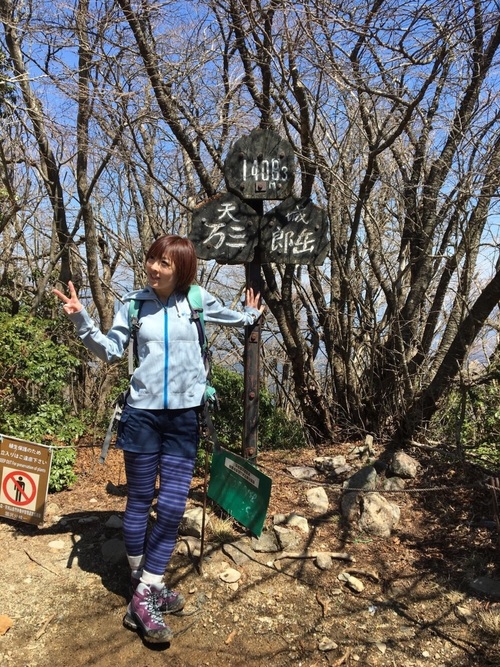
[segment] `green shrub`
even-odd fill
[[[77,452],[73,446],[78,438],[84,431],[84,425],[80,419],[72,414],[67,392],[79,364],[78,360],[57,338],[58,322],[37,317],[21,312],[13,316],[0,312],[0,325],[2,333],[2,344],[0,348],[0,433],[42,444],[59,446],[54,453],[48,490],[60,490],[74,483],[73,467]],[[68,448],[62,449],[65,444]]]
[[[244,380],[243,375],[215,365],[212,370],[212,382],[216,389],[220,404],[219,409],[212,415],[218,438],[224,447],[237,453],[241,453],[244,417]],[[282,410],[276,407],[271,393],[265,389],[261,389],[259,397],[259,449],[265,450],[284,449],[295,449],[305,446],[305,438],[300,423],[287,417]]]
[[[500,384],[498,380],[493,379],[486,383],[460,389],[453,389],[443,404],[431,425],[440,438],[448,442],[454,442],[464,458],[480,459],[489,464],[500,465],[500,449],[498,445],[500,438]]]
[[[76,460],[76,448],[72,447],[66,447],[62,448],[55,448],[53,451],[51,471],[49,483],[49,490],[55,492],[63,490],[72,486],[76,480],[76,475],[74,471],[74,467]]]

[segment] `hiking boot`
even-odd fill
[[[179,593],[164,586],[156,594],[159,611],[165,614],[173,613],[181,611],[185,605],[185,598]]]
[[[128,607],[123,622],[124,626],[132,630],[138,630],[142,633],[144,640],[153,643],[165,643],[170,641],[173,637],[173,633],[169,627],[164,623],[161,612],[158,607],[157,593],[151,590],[151,588],[145,584],[139,583]]]
[[[164,586],[160,589],[156,589],[156,587],[152,585],[151,589],[157,598],[158,610],[164,614],[174,613],[182,610],[185,605],[185,598],[179,593]],[[131,576],[131,584],[132,594],[134,593],[141,580]]]
[[[130,582],[130,588],[129,593],[132,598],[140,582],[140,578],[136,578],[131,575]]]

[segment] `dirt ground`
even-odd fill
[[[184,615],[168,617],[175,636],[169,645],[152,645],[121,625],[128,598],[128,566],[123,558],[114,564],[103,557],[102,544],[120,544],[122,530],[105,526],[110,517],[123,515],[126,488],[120,452],[111,451],[104,467],[98,463],[98,448],[81,446],[78,451],[78,480],[72,490],[49,495],[45,524],[37,527],[0,518],[0,664],[4,667],[129,667],[145,667],[166,664],[172,667],[300,666],[449,667],[500,665],[500,602],[473,594],[469,582],[479,575],[500,579],[500,547],[487,491],[480,486],[481,474],[455,466],[429,454],[415,453],[422,463],[422,474],[407,487],[430,490],[401,493],[395,500],[401,508],[401,524],[389,539],[374,538],[346,528],[339,516],[340,485],[325,485],[333,512],[327,517],[316,518],[305,501],[307,485],[286,475],[287,465],[312,465],[315,456],[345,453],[351,446],[343,444],[314,451],[260,453],[259,460],[264,472],[272,477],[273,486],[266,528],[271,528],[273,514],[297,512],[307,517],[312,529],[303,547],[318,551],[347,551],[356,561],[334,560],[332,569],[320,570],[312,558],[279,560],[280,570],[273,565],[276,554],[258,553],[253,560],[237,566],[223,553],[219,540],[239,539],[246,533],[213,507],[215,526],[208,535],[215,548],[200,568],[187,556],[176,555],[169,567],[169,580],[188,598]],[[346,569],[365,584],[361,593],[352,592],[337,576]],[[218,576],[230,565],[242,573],[239,583],[231,586]],[[189,504],[200,504],[204,480],[195,477]]]

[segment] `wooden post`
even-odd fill
[[[310,232],[297,226],[307,221],[305,213],[306,202],[293,200],[284,212],[277,209],[275,217],[267,221],[267,242],[276,245],[276,249],[263,250],[260,246],[260,232],[263,219],[263,201],[284,200],[291,197],[295,173],[295,160],[292,145],[270,129],[258,128],[247,135],[237,140],[231,148],[224,163],[224,174],[228,191],[199,206],[193,213],[190,238],[196,244],[198,257],[233,264],[244,263],[246,272],[246,288],[252,288],[255,293],[261,292],[261,261],[287,261],[309,263],[306,256],[310,251],[312,242]],[[242,451],[244,458],[256,460],[258,444],[261,324],[260,320],[245,329],[244,372],[244,417]],[[274,253],[271,260],[264,256],[263,252]],[[281,228],[282,224],[288,226],[284,232]],[[293,228],[287,229],[293,219]],[[276,226],[278,234],[273,233]]]
[[[258,444],[259,408],[260,374],[261,318],[259,318],[256,323],[245,328],[244,371],[244,416],[242,454],[244,458],[255,460],[257,456]],[[253,260],[245,265],[246,271],[246,289],[252,288],[255,293],[261,292],[261,270],[260,253],[257,248]],[[262,210],[262,202],[255,202],[256,206]]]

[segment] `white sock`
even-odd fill
[[[127,556],[128,561],[131,571],[131,576],[135,579],[140,579],[144,562],[144,555],[136,556]]]
[[[145,584],[156,589],[161,589],[163,586],[163,575],[158,575],[150,573],[143,569],[140,581]]]
[[[144,555],[135,556],[131,556],[127,555],[127,559],[130,567],[133,570],[137,570],[142,569],[144,562]]]

